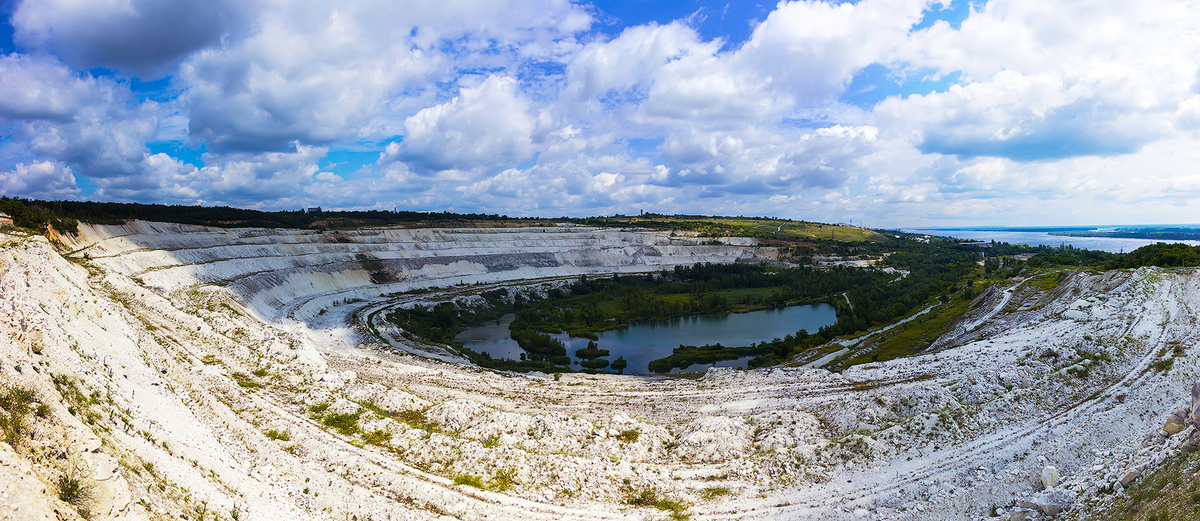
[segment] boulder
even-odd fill
[[[1037,517],[1037,512],[1030,508],[1022,508],[1018,507],[1006,512],[999,517],[1000,521],[1025,521],[1029,519]]]
[[[1135,481],[1143,475],[1140,471],[1131,469],[1124,472],[1118,477],[1118,481],[1123,487],[1127,488]]]
[[[1188,417],[1190,412],[1187,408],[1182,410],[1177,411],[1168,417],[1162,429],[1168,436],[1176,434],[1182,431],[1191,423]]]
[[[1059,483],[1060,477],[1059,471],[1053,466],[1045,466],[1041,472],[1041,482],[1044,489],[1053,489]]]

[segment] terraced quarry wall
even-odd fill
[[[603,273],[629,273],[661,270],[701,262],[720,263],[773,260],[779,257],[776,248],[755,246],[754,238],[703,238],[693,234],[569,226],[513,228],[411,229],[391,228],[328,232],[278,229],[223,229],[136,221],[122,226],[82,225],[78,235],[63,237],[68,249],[113,272],[136,278],[149,287],[168,293],[199,285],[222,285],[263,319],[271,321],[286,317],[309,318],[302,308],[317,299],[316,310],[329,301],[363,299],[425,287],[463,285]]]

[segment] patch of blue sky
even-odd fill
[[[343,178],[348,179],[356,178],[363,168],[373,165],[390,142],[395,141],[400,141],[400,137],[395,139],[383,142],[359,142],[346,147],[331,149],[318,163],[319,170],[333,173]]]
[[[935,78],[934,71],[907,71],[902,75],[896,74],[886,66],[876,63],[868,66],[859,71],[839,99],[839,101],[865,109],[869,109],[888,97],[893,96],[907,97],[914,94],[927,94],[935,92],[944,92],[959,79],[961,73],[957,71]]]
[[[659,154],[659,149],[664,141],[664,137],[651,137],[649,138],[628,138],[624,140],[626,147],[633,156],[638,157],[657,157]]]
[[[952,0],[948,6],[933,5],[924,11],[922,19],[912,27],[910,31],[918,31],[929,27],[939,20],[945,21],[955,30],[960,29],[962,22],[968,18],[972,10],[979,11],[987,4],[986,0]]]
[[[14,39],[14,28],[11,24],[10,19],[12,12],[15,7],[15,2],[5,1],[0,1],[0,53],[6,54],[14,52],[16,49]]]
[[[206,165],[202,156],[209,151],[207,147],[204,143],[195,144],[191,144],[175,141],[158,141],[156,142],[147,142],[146,146],[151,155],[163,153],[183,163],[190,164],[198,168],[202,168]]]
[[[92,195],[99,187],[99,186],[86,176],[77,173],[73,173],[76,182],[76,186],[80,189],[80,196],[85,199]]]
[[[532,158],[524,162],[518,164],[513,167],[518,170],[528,170],[536,166],[538,159],[540,156],[541,152],[536,152]]]
[[[736,49],[749,38],[758,22],[763,21],[775,7],[776,2],[753,2],[742,0],[687,0],[676,2],[664,2],[657,0],[599,0],[592,2],[598,22],[593,26],[594,30],[611,36],[618,34],[628,27],[653,23],[664,25],[676,20],[683,20],[696,30],[704,40],[724,39],[726,49]]]

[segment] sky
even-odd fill
[[[543,217],[657,213],[767,216],[883,227],[982,225],[1168,224],[1200,222],[1200,6],[1189,1],[903,0],[744,2],[709,0],[615,0],[584,3],[560,0],[0,0],[0,194],[33,198],[237,206],[267,210],[322,208],[476,212]]]

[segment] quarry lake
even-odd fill
[[[1018,229],[992,230],[937,228],[930,229],[906,229],[902,230],[910,233],[946,236],[976,241],[994,241],[1035,246],[1041,245],[1050,246],[1070,245],[1077,248],[1115,253],[1130,252],[1140,247],[1160,242],[1177,243],[1185,243],[1193,246],[1200,245],[1200,241],[1182,240],[1160,240],[1129,238],[1097,237],[1077,237],[1052,235],[1043,231],[1025,231]]]
[[[622,355],[629,362],[624,374],[648,374],[648,364],[652,360],[668,356],[679,344],[699,346],[719,343],[727,347],[740,347],[784,337],[801,329],[814,333],[822,327],[836,322],[835,308],[827,304],[794,306],[736,314],[693,316],[660,321],[636,322],[624,329],[599,333],[598,348],[609,350],[610,355],[605,358],[611,361]],[[519,359],[523,351],[511,337],[508,327],[515,317],[510,313],[499,318],[468,329],[456,336],[454,340],[472,350],[488,354],[493,358]],[[564,343],[572,360],[572,368],[579,368],[574,351],[586,347],[588,338],[570,338],[565,334],[554,335]],[[695,364],[687,368],[687,372],[703,371],[712,366],[729,367],[744,367],[751,356],[709,364]]]

